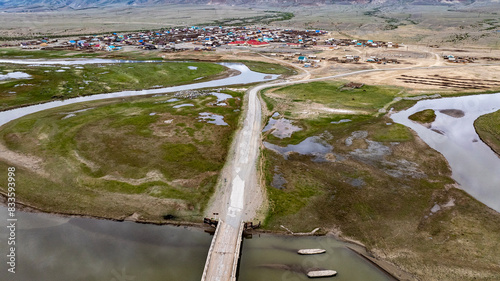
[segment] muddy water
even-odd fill
[[[17,212],[18,226],[16,235],[17,247],[17,271],[15,275],[7,273],[7,232],[6,223],[7,213],[5,207],[0,207],[0,280],[24,281],[31,280],[43,281],[47,280],[126,280],[131,281],[154,280],[174,280],[183,281],[200,280],[211,240],[211,236],[199,229],[169,226],[161,226],[123,222],[118,222],[85,218],[65,218],[53,215]]]
[[[15,275],[6,273],[7,234],[6,219],[0,220],[0,280],[24,281],[29,280],[45,281],[72,280],[119,280],[138,281],[147,280],[198,281],[201,277],[212,236],[199,229],[182,227],[149,225],[130,222],[118,222],[85,218],[68,218],[48,214],[18,212],[17,245],[17,271]],[[239,281],[270,280],[307,280],[302,271],[312,268],[325,268],[337,270],[340,274],[334,280],[388,280],[382,272],[344,247],[343,243],[327,237],[302,237],[298,238],[277,236],[254,236],[254,239],[246,239],[243,243],[243,247]],[[306,257],[296,254],[297,249],[306,247],[327,249],[327,254],[315,257]],[[7,218],[7,213],[5,207],[0,207],[0,218]]]
[[[253,281],[258,280],[289,281],[310,280],[305,274],[308,270],[315,269],[331,269],[337,271],[338,275],[333,278],[326,278],[323,280],[368,280],[372,281],[385,280],[392,280],[374,266],[365,262],[365,260],[345,247],[345,244],[330,237],[292,237],[261,235],[262,236],[254,235],[252,239],[245,239],[242,248],[243,255],[241,259],[239,275],[238,281]],[[306,248],[321,248],[327,250],[325,254],[310,256],[298,255],[297,250]]]
[[[429,146],[437,150],[447,159],[452,171],[452,176],[463,189],[477,199],[493,209],[500,212],[500,158],[485,144],[481,141],[474,128],[473,123],[479,116],[500,110],[500,93],[495,94],[479,95],[418,101],[416,105],[405,111],[399,112],[390,116],[394,121],[409,127],[418,133],[419,137],[423,139]],[[431,109],[435,111],[436,119],[429,128],[409,120],[408,116],[426,109]]]

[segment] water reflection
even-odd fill
[[[287,160],[291,153],[297,153],[303,155],[309,155],[314,156],[313,161],[327,161],[326,157],[328,153],[332,152],[333,147],[327,143],[317,136],[313,136],[307,138],[299,144],[295,145],[287,145],[286,147],[282,147],[268,142],[263,142],[264,146],[268,149],[272,150],[282,155]]]
[[[466,191],[477,199],[495,210],[500,212],[500,159],[487,145],[480,141],[473,125],[475,120],[480,116],[500,110],[500,93],[495,94],[478,95],[428,100],[419,101],[416,105],[409,109],[392,115],[391,118],[396,122],[409,127],[418,133],[419,137],[423,139],[429,146],[437,150],[447,159],[452,171],[452,176],[460,185]],[[408,119],[410,115],[430,108],[436,112],[436,119],[429,128]]]

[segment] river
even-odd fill
[[[420,101],[407,110],[392,114],[391,118],[396,122],[404,125],[414,130],[429,146],[442,154],[448,162],[452,171],[452,177],[466,192],[496,211],[500,212],[500,158],[485,143],[481,141],[474,128],[474,122],[479,116],[500,110],[500,93],[488,94],[425,100]],[[429,128],[408,119],[411,114],[430,108],[436,112],[436,119]]]
[[[6,272],[7,233],[4,219],[1,220],[0,243],[1,258],[0,279],[19,281],[35,280],[39,281],[50,280],[83,280],[147,281],[151,280],[194,281],[200,280],[212,236],[200,229],[188,227],[163,226],[75,217],[64,217],[50,214],[23,212],[17,211],[18,227],[16,235],[17,247],[17,274],[10,274]],[[292,268],[310,268],[319,267],[337,270],[339,273],[335,280],[389,280],[385,274],[345,247],[345,244],[329,237],[291,237],[264,235],[244,240],[238,281],[271,280],[307,280],[305,274],[282,269],[275,265],[288,265]],[[322,247],[328,252],[319,256],[300,256],[295,252],[302,247]],[[0,218],[7,218],[6,207],[0,207]]]

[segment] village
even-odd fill
[[[44,38],[7,44],[3,44],[2,47],[19,47],[23,49],[54,50],[75,50],[88,53],[97,52],[111,52],[135,49],[157,51],[168,53],[173,53],[187,51],[224,51],[252,49],[261,53],[265,53],[272,57],[278,57],[284,60],[293,60],[297,63],[301,63],[306,67],[316,66],[321,60],[326,60],[341,63],[357,63],[362,61],[360,56],[348,54],[341,57],[319,57],[313,54],[326,50],[336,50],[349,47],[361,48],[399,48],[401,44],[371,40],[359,40],[331,38],[328,32],[323,30],[302,30],[260,27],[231,27],[215,26],[199,27],[194,26],[190,27],[166,29],[157,31],[139,32],[121,34],[116,33],[101,35],[91,35],[68,39],[56,39]],[[376,63],[398,63],[397,59],[388,59],[372,56],[365,58],[365,62]]]
[[[320,67],[320,62],[324,61],[329,63],[352,64],[368,63],[373,64],[401,64],[406,55],[385,53],[379,54],[373,52],[377,50],[408,50],[408,46],[403,44],[376,40],[361,40],[341,38],[333,38],[329,32],[324,30],[303,30],[265,27],[219,26],[208,26],[202,27],[192,26],[190,27],[163,29],[155,31],[149,31],[80,36],[76,38],[42,38],[25,41],[5,43],[0,47],[17,47],[30,50],[68,50],[89,53],[143,50],[165,53],[200,52],[234,53],[247,50],[301,65],[306,68],[311,67]],[[458,56],[449,53],[441,55],[447,63],[475,63],[480,57]],[[328,55],[327,51],[336,51]],[[434,48],[440,48],[437,46],[430,46]]]

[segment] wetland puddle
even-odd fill
[[[228,124],[223,120],[224,116],[218,115],[212,113],[206,112],[202,112],[204,113],[199,113],[199,118],[198,116],[200,122],[203,121],[207,121],[207,123],[213,124],[221,126],[226,126],[230,125]]]
[[[188,107],[192,107],[195,105],[193,104],[181,104],[173,106],[173,108],[178,109],[176,108]]]
[[[477,95],[419,101],[412,108],[390,115],[393,120],[412,129],[431,147],[439,152],[447,159],[452,171],[452,178],[456,180],[464,190],[480,201],[500,213],[500,157],[491,150],[486,144],[481,141],[474,128],[474,122],[479,116],[500,110],[500,93],[494,94]],[[435,110],[436,118],[429,128],[408,119],[410,115],[428,109]]]
[[[353,121],[350,119],[342,119],[338,121],[332,121],[331,124],[338,124],[347,123]]]
[[[293,126],[293,121],[290,120],[283,117],[279,118],[280,114],[276,111],[269,120],[267,125],[265,127],[262,132],[266,132],[271,131],[271,134],[276,137],[282,139],[291,137],[294,132],[300,131],[303,129],[299,127],[294,125]]]
[[[216,103],[220,103],[228,99],[233,98],[233,96],[229,94],[217,92],[210,92],[209,94],[217,97],[217,99]]]
[[[30,79],[31,77],[32,76],[28,74],[23,72],[9,72],[11,73],[4,74],[0,74],[0,81],[4,80],[17,79]]]
[[[293,153],[297,153],[303,155],[309,155],[314,157],[312,161],[322,162],[326,161],[327,154],[332,152],[333,147],[317,136],[313,136],[307,138],[299,144],[295,145],[287,145],[286,147],[282,147],[277,145],[266,142],[263,143],[265,147],[278,153],[282,155],[286,159],[288,159],[289,155]]]

